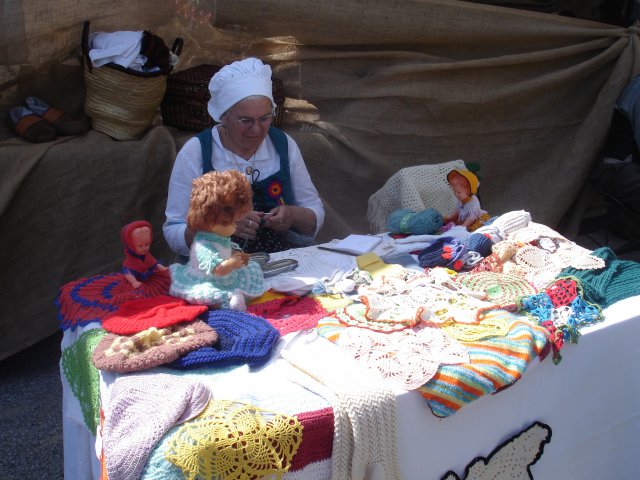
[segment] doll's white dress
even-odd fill
[[[190,251],[189,261],[185,264],[174,264],[170,265],[171,280],[170,295],[182,298],[193,304],[218,305],[222,308],[229,308],[229,303],[233,295],[240,293],[245,297],[252,298],[262,295],[266,290],[263,274],[258,263],[251,261],[245,266],[232,271],[226,275],[217,275],[213,273],[217,265],[231,256],[233,245],[230,238],[209,232],[198,232],[195,236]]]

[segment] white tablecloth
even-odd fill
[[[534,479],[573,479],[636,478],[640,465],[640,373],[637,360],[640,354],[640,297],[633,297],[617,303],[604,310],[605,322],[584,329],[578,344],[565,344],[561,363],[556,365],[549,359],[531,364],[520,381],[495,395],[483,397],[464,407],[451,417],[440,419],[432,415],[425,400],[416,392],[400,393],[397,398],[398,454],[403,479],[439,479],[450,469],[463,478],[465,468],[476,456],[488,456],[494,448],[537,420],[549,426],[553,432],[541,458],[530,468]],[[85,427],[79,405],[63,376],[63,411],[65,479],[100,479],[100,467],[96,451],[95,439]],[[62,343],[63,348],[71,344],[83,330],[66,331]]]

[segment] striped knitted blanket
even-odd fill
[[[542,356],[547,344],[547,334],[543,327],[535,325],[524,317],[504,311],[504,315],[511,318],[511,325],[507,334],[464,343],[469,351],[470,363],[459,365],[441,365],[438,371],[431,380],[417,390],[426,399],[433,414],[439,417],[447,417],[454,414],[465,405],[487,394],[493,394],[511,385],[520,379],[529,364],[538,356]]]

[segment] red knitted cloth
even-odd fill
[[[332,407],[328,407],[323,409],[311,412],[299,413],[295,415],[303,426],[303,434],[302,441],[291,463],[290,471],[300,470],[309,464],[329,458],[331,458],[333,445],[334,415]]]
[[[163,328],[185,322],[194,320],[200,315],[208,311],[208,306],[187,304],[186,300],[166,295],[160,295],[153,297],[133,300],[121,304],[117,310],[104,318],[102,326],[107,332],[122,335],[132,335],[152,327]]]
[[[84,278],[70,282],[61,287],[55,302],[58,308],[58,320],[61,330],[72,329],[96,321],[101,322],[105,316],[114,311],[123,303],[127,301],[167,294],[170,286],[170,277],[167,270],[154,275],[137,289],[133,289],[122,273],[115,273]]]
[[[265,302],[251,305],[247,308],[247,312],[260,317],[264,318],[276,328],[282,335],[315,327],[320,319],[328,315],[328,313],[317,300],[308,296],[303,297],[295,296],[287,296]]]

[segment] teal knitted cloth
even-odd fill
[[[640,263],[632,261],[618,259],[613,251],[607,247],[602,247],[592,252],[592,255],[602,258],[605,262],[605,268],[597,270],[579,270],[569,267],[560,272],[557,278],[569,276],[576,277],[581,283],[585,299],[590,302],[599,304],[603,309],[616,302],[635,295],[640,295]]]

